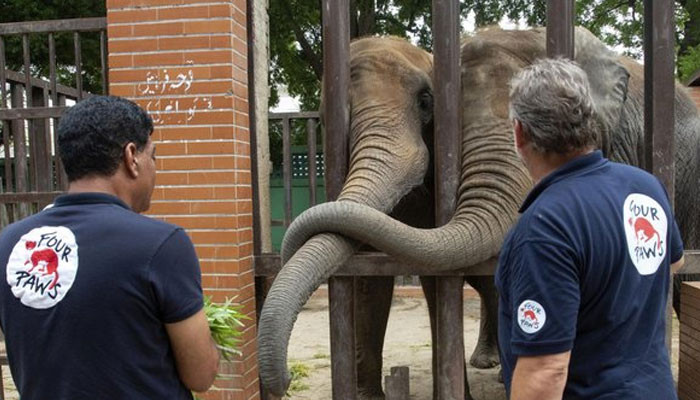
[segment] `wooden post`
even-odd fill
[[[327,135],[325,144],[326,192],[329,201],[335,200],[339,195],[347,173],[349,117],[349,18],[349,0],[322,0],[322,9],[324,80],[324,90],[326,101],[324,105],[326,118],[325,131]],[[329,279],[330,327],[333,400],[356,400],[357,373],[356,369],[354,315],[354,277],[335,277]]]
[[[391,367],[391,375],[385,377],[385,386],[386,400],[409,400],[410,396],[409,368],[406,366]]]
[[[446,224],[453,216],[456,206],[456,196],[459,183],[461,147],[461,91],[459,59],[460,55],[459,20],[459,4],[457,0],[433,0],[433,30],[435,122],[436,217],[437,226]],[[462,400],[469,389],[464,384],[464,358],[462,297],[463,276],[437,278],[437,343],[432,344],[437,347],[437,388],[439,400]]]
[[[547,56],[551,58],[561,56],[573,60],[574,58],[574,25],[575,7],[574,0],[548,0],[547,9]]]
[[[644,122],[645,120],[644,164],[647,171],[653,174],[665,185],[672,206],[674,202],[674,126],[674,100],[675,96],[674,55],[675,40],[674,33],[674,4],[672,0],[644,0],[644,49],[645,61],[644,65],[645,77]],[[673,278],[669,281],[669,299],[667,303],[666,334],[666,345],[671,355]]]

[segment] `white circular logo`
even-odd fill
[[[518,308],[518,323],[521,329],[526,333],[531,334],[537,332],[545,325],[546,319],[546,313],[543,307],[537,302],[533,300],[525,300]]]
[[[662,207],[652,198],[643,194],[633,193],[626,198],[623,208],[623,222],[625,229],[626,241],[630,258],[641,275],[650,275],[657,271],[666,254],[667,245],[666,240],[668,223],[666,215]]]
[[[24,305],[37,309],[46,309],[54,306],[62,300],[70,289],[76,277],[78,266],[78,246],[74,235],[71,230],[65,227],[52,227],[44,226],[32,230],[21,237],[14,247],[8,261],[6,269],[7,282],[13,293]]]

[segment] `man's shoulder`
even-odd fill
[[[643,169],[636,166],[631,165],[617,162],[613,161],[609,161],[608,165],[612,173],[637,177],[647,179],[656,180],[656,178],[651,174]]]
[[[117,234],[127,233],[135,239],[141,238],[146,241],[161,241],[182,228],[176,225],[150,217],[146,216],[118,207],[114,207],[109,214],[100,219],[99,223],[90,223],[94,227],[80,230],[88,234],[93,230],[101,232],[108,231]],[[68,216],[62,215],[60,208],[50,208],[11,224],[4,228],[0,234],[0,240],[15,240],[35,228],[39,228],[43,226],[63,226],[88,225],[82,221],[94,221],[95,214],[87,213],[83,215],[74,213]]]

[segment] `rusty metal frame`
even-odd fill
[[[435,95],[436,163],[437,225],[447,223],[454,212],[459,171],[459,138],[460,130],[459,17],[458,0],[433,0],[433,21],[435,65],[434,89]],[[673,12],[671,0],[645,0],[645,93],[645,109],[646,167],[661,178],[673,200],[673,140],[673,124],[664,123],[653,115],[664,115],[665,122],[673,112]],[[325,116],[326,188],[329,200],[334,200],[342,187],[347,170],[347,138],[349,119],[347,90],[349,82],[349,0],[322,0],[324,65]],[[420,266],[408,266],[380,253],[358,253],[336,272],[329,285],[333,390],[333,399],[355,399],[356,375],[355,371],[353,281],[356,276],[384,276],[412,274],[421,275],[424,269]],[[496,263],[493,259],[468,269],[441,273],[438,279],[438,337],[438,399],[463,398],[468,386],[464,387],[461,307],[461,290],[463,276],[491,275]],[[551,57],[559,56],[574,58],[574,0],[547,0],[547,54]],[[262,254],[258,251],[255,255],[255,276],[273,276],[281,268],[279,256],[275,254]],[[686,264],[682,273],[700,273],[700,250],[686,251]],[[271,116],[271,120],[289,121],[294,118],[316,119],[317,113],[297,113]]]
[[[28,215],[52,201],[66,185],[66,179],[57,153],[50,150],[56,147],[55,139],[51,142],[51,120],[55,129],[59,119],[66,109],[66,99],[80,100],[92,94],[82,92],[81,67],[81,48],[79,32],[100,31],[101,50],[100,55],[103,73],[102,87],[106,90],[108,85],[107,62],[106,18],[76,19],[6,23],[0,24],[0,90],[4,97],[0,103],[0,121],[4,125],[2,143],[5,150],[5,184],[0,197],[2,224],[8,223]],[[73,32],[77,88],[70,88],[57,83],[55,32]],[[46,34],[48,39],[49,59],[49,76],[47,80],[31,77],[30,40],[34,40],[31,34]],[[21,36],[22,72],[7,70],[4,38],[11,35]],[[11,96],[11,109],[5,102],[5,93]],[[10,149],[13,149],[14,157],[10,157]],[[54,182],[54,171],[56,171],[56,186]],[[10,86],[9,94],[5,85]]]

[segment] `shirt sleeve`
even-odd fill
[[[511,347],[513,354],[529,356],[561,353],[572,349],[575,338],[580,298],[578,271],[575,260],[576,256],[573,251],[560,243],[528,240],[521,244],[513,253],[510,297],[513,322],[511,336]]]
[[[152,259],[150,266],[150,282],[155,298],[160,317],[164,323],[173,323],[181,321],[193,315],[203,307],[203,297],[201,283],[201,273],[199,263],[192,242],[182,229],[177,229],[171,235],[160,247]]]
[[[683,244],[678,226],[672,211],[669,220],[669,232],[668,236],[670,241],[669,242],[667,248],[670,253],[670,263],[672,264],[680,260],[684,253]],[[669,208],[672,208],[672,202],[664,185],[659,179],[655,177],[659,185],[664,193],[669,204]]]
[[[669,247],[670,253],[671,258],[670,259],[671,264],[672,264],[680,260],[684,253],[684,247],[676,220],[672,217],[669,225],[670,231],[669,237],[670,241]]]

